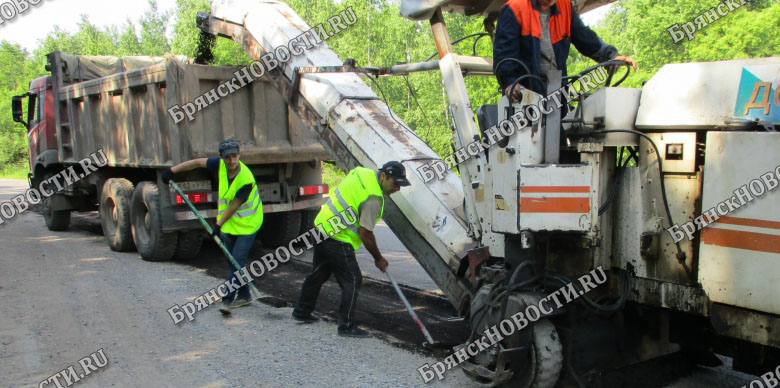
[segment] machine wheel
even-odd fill
[[[136,188],[132,198],[131,213],[132,233],[135,244],[139,253],[144,260],[151,261],[163,261],[170,260],[176,251],[178,236],[178,232],[162,233],[162,216],[159,197],[159,189],[157,185],[151,182],[142,182]]]
[[[542,319],[534,325],[534,342],[531,354],[530,364],[522,366],[514,366],[508,365],[507,368],[513,369],[515,374],[512,379],[499,387],[504,388],[515,388],[519,387],[534,388],[553,388],[557,382],[563,365],[563,359],[562,346],[557,332],[553,324],[547,319]]]
[[[197,256],[201,248],[203,240],[203,233],[199,230],[195,230],[191,231],[178,232],[178,240],[176,245],[176,249],[174,253],[174,260],[187,261]]]
[[[51,231],[63,231],[68,229],[70,221],[71,210],[53,210],[51,205],[54,195],[43,199],[43,215],[47,228]],[[43,181],[47,181],[56,174],[48,173],[44,176]]]
[[[118,252],[131,251],[135,247],[132,235],[130,218],[131,202],[134,188],[132,183],[128,180],[123,178],[110,178],[104,183],[100,197],[100,202],[99,211],[103,233],[111,249]]]
[[[502,380],[494,381],[487,375],[482,375],[478,372],[474,373],[465,368],[463,370],[466,375],[481,384],[487,386],[497,386],[503,388],[554,388],[559,378],[563,363],[562,345],[554,325],[546,318],[533,325],[533,341],[530,352],[527,353],[527,358],[522,359],[514,365],[509,361],[503,360],[500,355],[494,357],[489,370],[494,371],[505,371],[496,377]],[[503,340],[508,342],[503,345],[511,348],[521,345],[515,335]],[[499,376],[503,375],[511,370],[512,376],[507,380]]]
[[[279,246],[284,245],[298,236],[301,228],[301,213],[297,211],[288,211],[290,212],[270,213],[265,215],[262,228],[260,229],[259,236],[265,248],[275,248]]]

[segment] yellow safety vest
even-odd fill
[[[359,249],[362,241],[359,235],[359,205],[370,196],[379,196],[382,200],[382,206],[377,218],[377,223],[381,218],[383,213],[384,199],[375,171],[362,167],[357,167],[348,173],[344,179],[330,195],[330,198],[320,211],[315,219],[314,224],[320,226],[329,235],[334,232],[334,227],[328,220],[334,217],[338,218],[347,228],[337,232],[331,238],[343,242],[351,244],[355,251]],[[350,212],[340,213],[349,207],[353,210],[352,214],[356,215],[356,219],[351,219]]]
[[[220,159],[219,176],[219,189],[218,212],[217,221],[221,220],[224,213],[228,208],[231,202],[240,188],[247,184],[252,184],[252,189],[246,202],[239,207],[232,217],[231,217],[222,225],[221,232],[234,235],[250,235],[256,233],[261,227],[263,220],[263,206],[254,177],[250,170],[244,163],[239,161],[240,167],[239,172],[230,185],[228,185],[227,169],[224,161]]]

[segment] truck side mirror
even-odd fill
[[[25,94],[25,95],[14,96],[12,99],[12,113],[13,121],[16,122],[23,123],[27,127],[29,126],[27,122],[23,120],[23,108],[22,103],[23,99],[29,95]]]

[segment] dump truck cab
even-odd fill
[[[28,93],[18,96],[14,96],[12,100],[13,120],[25,125],[27,131],[30,172],[30,179],[38,179],[45,169],[57,163],[57,142],[56,127],[54,119],[54,97],[52,93],[52,78],[49,74],[35,79],[31,81]],[[27,104],[27,116],[25,119],[23,105]]]

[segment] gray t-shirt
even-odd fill
[[[377,218],[382,207],[383,198],[377,196],[370,196],[359,205],[359,216],[360,214],[359,226],[360,226],[370,231],[373,231],[377,221]]]
[[[540,44],[541,57],[540,60],[540,69],[541,75],[546,75],[547,71],[557,69],[557,66],[550,36],[549,21],[551,14],[551,8],[544,11],[540,11],[540,19],[542,34],[542,38]]]

